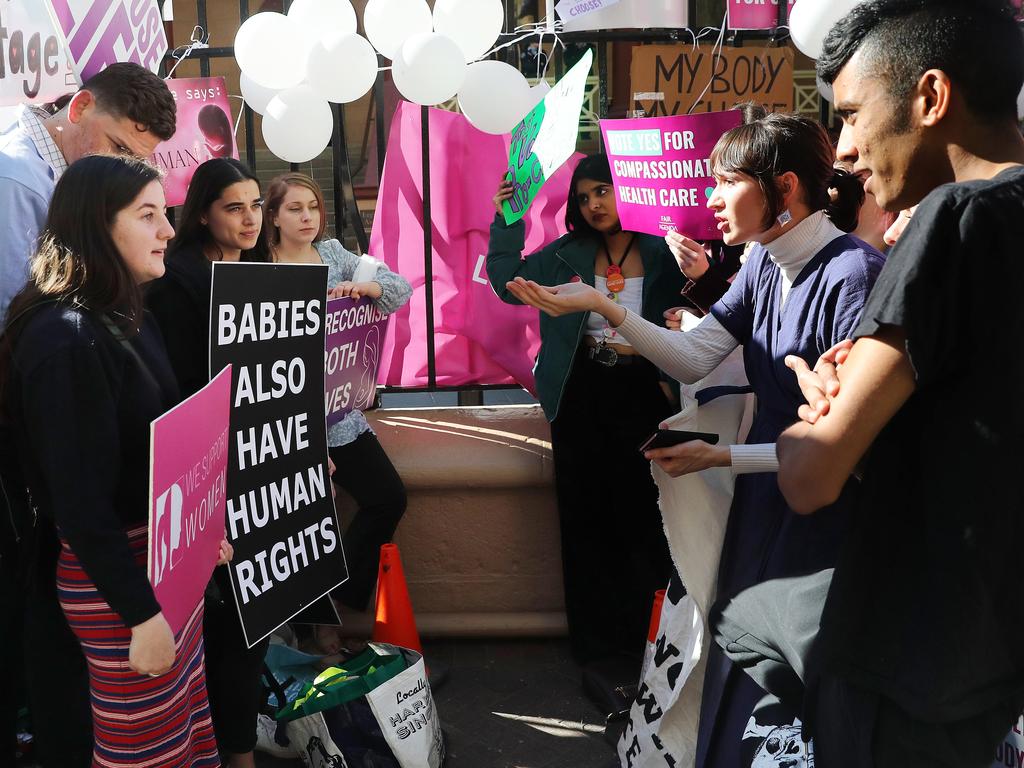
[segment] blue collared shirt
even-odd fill
[[[8,306],[13,298],[24,286],[28,278],[30,259],[35,250],[38,233],[44,224],[49,204],[57,179],[66,166],[48,134],[42,136],[36,128],[42,128],[38,114],[25,107],[19,117],[19,123],[0,136],[0,326],[4,325]]]

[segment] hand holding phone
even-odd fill
[[[699,440],[712,445],[717,445],[719,441],[719,436],[713,433],[695,432],[690,431],[659,429],[645,441],[638,449],[642,452],[653,449],[669,447],[683,443]]]

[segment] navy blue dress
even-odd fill
[[[813,366],[821,354],[835,344],[851,337],[869,293],[883,265],[885,257],[861,241],[845,234],[828,244],[806,264],[792,284],[784,306],[781,300],[782,274],[762,246],[755,246],[729,291],[710,312],[742,345],[746,373],[757,397],[757,411],[747,440],[749,444],[774,443],[782,431],[796,421],[798,408],[804,401],[793,373],[784,364],[786,355],[798,355]],[[762,581],[809,574],[835,565],[859,483],[850,480],[837,503],[810,516],[798,516],[787,507],[774,473],[738,475],[719,568],[718,599],[728,598]],[[766,693],[739,669],[735,669],[713,642],[708,656],[697,748],[697,768],[733,768],[750,765],[750,756],[759,744],[741,743],[753,710]],[[779,716],[791,723],[794,715],[768,711],[769,725],[785,725],[770,719]]]

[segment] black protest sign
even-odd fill
[[[227,527],[235,552],[230,567],[231,579],[247,643],[250,647],[346,579],[347,569],[330,486],[323,398],[327,266],[215,263],[212,275],[210,363],[212,371],[232,364],[229,460],[227,478]]]
[[[773,112],[793,111],[794,101],[793,79],[794,53],[790,48],[726,47],[718,55],[709,47],[694,48],[688,45],[645,45],[633,47],[630,72],[633,112],[637,117],[723,111],[743,102],[758,102]]]

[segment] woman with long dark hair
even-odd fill
[[[541,345],[535,369],[537,394],[551,426],[556,488],[560,518],[565,597],[572,652],[583,664],[642,652],[655,590],[665,588],[673,571],[648,464],[636,448],[673,410],[657,368],[642,357],[603,317],[582,310],[559,318],[540,316]],[[521,221],[507,227],[500,215],[501,203],[512,195],[511,183],[503,181],[494,200],[499,214],[491,226],[487,271],[492,286],[503,302],[520,303],[505,283],[517,277],[553,284],[575,280],[654,322],[661,322],[665,310],[679,305],[684,279],[663,238],[621,230],[607,156],[595,155],[582,159],[572,175],[565,217],[567,234],[523,260],[525,228]]]
[[[146,576],[150,422],[178,402],[178,391],[156,323],[143,313],[140,286],[163,275],[165,247],[173,232],[167,219],[159,171],[141,160],[97,155],[73,163],[57,183],[28,284],[11,303],[0,361],[0,381],[6,418],[13,430],[28,490],[40,513],[55,524],[60,538],[59,556],[41,552],[36,578],[55,578],[62,609],[83,650],[89,667],[94,731],[93,765],[109,766],[152,765],[190,767],[219,765],[205,689],[201,603],[175,638]],[[230,548],[222,544],[222,560]]]
[[[816,572],[834,566],[858,484],[851,479],[837,503],[809,517],[791,512],[777,486],[775,440],[795,420],[803,400],[796,381],[785,364],[786,355],[797,355],[813,365],[822,353],[850,336],[884,261],[881,253],[843,232],[854,228],[864,192],[858,179],[832,167],[833,151],[824,128],[810,119],[774,113],[727,132],[717,144],[710,160],[717,184],[708,202],[726,244],[755,243],[733,284],[696,328],[684,334],[661,328],[585,285],[569,284],[547,287],[518,279],[506,288],[521,300],[556,316],[584,311],[599,313],[643,354],[680,380],[692,384],[707,375],[738,346],[742,346],[747,376],[757,396],[758,408],[745,446],[713,446],[698,440],[646,453],[673,477],[715,466],[730,466],[738,474],[719,567],[718,599],[725,600],[762,581]],[[750,765],[755,747],[741,744],[747,732],[763,733],[775,726],[790,725],[797,713],[754,709],[765,693],[713,645],[706,668],[697,751],[698,767]]]
[[[213,261],[268,261],[263,229],[263,196],[258,178],[242,162],[229,158],[216,158],[199,165],[193,177],[181,213],[177,235],[170,244],[166,276],[150,285],[145,302],[156,318],[167,343],[168,357],[184,398],[191,395],[209,382],[210,302]],[[257,741],[256,725],[261,693],[260,677],[268,639],[247,648],[227,569],[218,569],[207,591],[204,635],[207,649],[207,683],[217,742],[231,768],[251,768],[254,764],[253,750]]]

